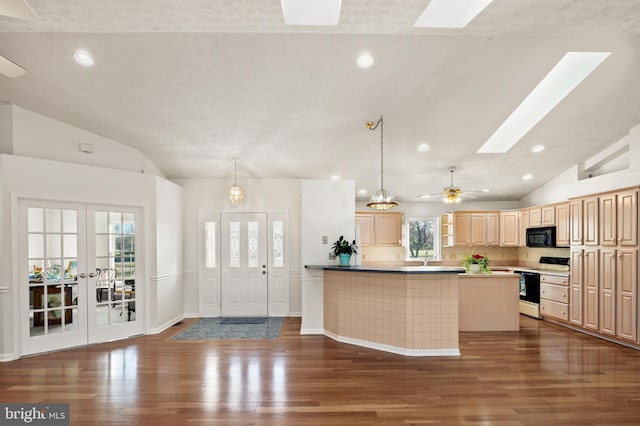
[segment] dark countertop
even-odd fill
[[[396,267],[388,266],[341,266],[333,264],[334,265],[305,265],[305,269],[320,270],[325,270],[347,272],[370,272],[383,273],[406,274],[455,274],[464,273],[465,271],[464,267],[438,266],[400,266]]]

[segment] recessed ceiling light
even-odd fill
[[[522,102],[477,152],[482,153],[505,153],[555,107],[603,61],[609,56],[611,52],[568,52],[554,67],[528,96]]]
[[[523,176],[522,175],[522,180],[528,181],[529,180],[533,179],[533,175],[531,174],[527,174]]]
[[[339,181],[341,180],[340,176],[336,175],[332,175],[330,179],[332,181]]]
[[[360,189],[358,192],[359,195],[365,195],[369,192],[365,189]]]
[[[73,57],[76,62],[84,66],[90,66],[94,65],[94,60],[92,56],[87,51],[81,50],[77,50],[79,51],[74,52]]]
[[[338,25],[342,0],[281,0],[281,5],[285,24],[290,25],[325,26],[334,26]]]
[[[531,148],[531,152],[536,153],[543,151],[546,148],[542,145],[536,145]]]
[[[420,198],[430,198],[430,195],[428,194],[424,195],[421,195]]]
[[[420,152],[424,152],[429,151],[430,147],[428,144],[425,143],[418,145],[417,150]]]
[[[490,190],[486,188],[481,190],[483,191],[481,192],[488,193],[490,192]]]
[[[360,68],[368,68],[372,66],[374,62],[374,60],[373,56],[369,53],[362,53],[358,56],[357,63]]]
[[[428,5],[414,24],[414,27],[439,28],[463,28],[493,1],[491,0],[431,0]]]

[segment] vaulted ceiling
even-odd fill
[[[384,115],[385,187],[400,200],[419,201],[418,195],[437,192],[449,184],[448,166],[456,165],[455,184],[466,190],[490,189],[477,198],[487,200],[517,200],[562,172],[622,138],[640,119],[640,1],[628,0],[496,0],[463,29],[429,29],[412,27],[429,0],[343,0],[338,26],[285,26],[280,0],[200,0],[180,1],[28,0],[40,19],[29,21],[0,16],[0,54],[28,70],[18,78],[0,77],[0,101],[27,109],[140,149],[170,178],[232,178],[234,157],[238,157],[238,183],[244,178],[293,178],[326,179],[333,175],[356,180],[356,188],[373,193],[380,185],[380,132],[368,130],[365,124]],[[606,51],[612,54],[506,154],[477,154],[477,150],[568,51]],[[71,59],[79,47],[92,52],[96,65],[84,69]],[[362,51],[370,52],[376,61],[370,69],[360,69],[355,61]],[[547,149],[532,155],[531,147],[542,143]],[[423,142],[431,147],[424,153],[416,150]],[[521,179],[526,172],[535,175],[529,182]]]

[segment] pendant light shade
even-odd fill
[[[380,173],[381,183],[380,188],[371,198],[367,206],[367,207],[379,210],[385,210],[397,206],[398,204],[390,191],[384,190],[384,171],[383,138],[383,116],[381,116],[377,123],[371,122],[367,122],[367,126],[371,131],[376,130],[379,126],[381,130],[381,141],[380,148],[381,168]]]
[[[243,197],[243,192],[241,188],[237,185],[236,180],[237,170],[236,163],[237,159],[234,158],[234,181],[233,185],[229,191],[229,199],[232,204],[236,205],[242,201]]]

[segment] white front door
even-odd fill
[[[221,267],[222,271],[221,308],[222,316],[266,316],[268,312],[268,279],[267,256],[267,213],[222,213],[221,218]]]
[[[127,209],[94,207],[78,203],[61,203],[21,200],[19,204],[19,301],[21,356],[131,336],[142,332],[141,322],[136,319],[136,302],[135,283],[140,281],[135,255],[137,234],[135,225],[139,212]]]

